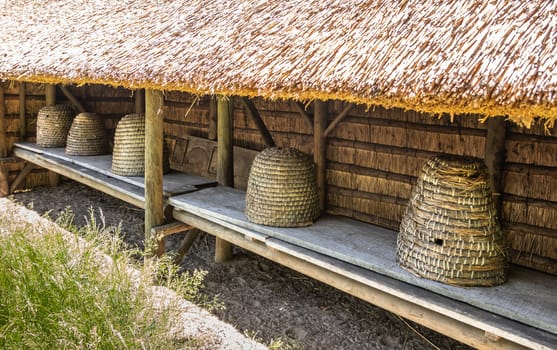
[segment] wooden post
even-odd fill
[[[136,89],[135,92],[135,96],[134,100],[135,106],[135,113],[145,113],[145,90],[143,89]]]
[[[506,122],[504,117],[493,117],[487,119],[487,132],[485,146],[485,156],[484,160],[489,172],[489,178],[492,194],[498,217],[501,220],[502,200],[501,196],[502,188],[502,169],[504,164],[506,151],[505,147],[506,129]]]
[[[25,141],[26,137],[26,93],[25,82],[20,82],[19,85],[19,110],[20,132],[20,141]]]
[[[56,85],[50,84],[46,84],[45,87],[45,98],[46,106],[54,106],[56,103]],[[48,185],[51,187],[55,187],[61,184],[61,179],[60,175],[52,171],[48,171]]]
[[[46,86],[45,84],[45,97],[46,105],[49,106],[54,106],[56,103],[56,85],[51,84],[47,84]]]
[[[147,89],[145,92],[145,165],[145,185],[145,248],[150,253],[155,253],[158,257],[165,252],[165,239],[159,240],[156,247],[150,246],[155,243],[155,237],[151,237],[151,229],[162,224],[164,220],[163,199],[163,120],[162,116],[163,96],[161,92],[155,90]]]
[[[234,187],[233,168],[233,122],[232,103],[229,98],[219,96],[217,99],[217,180],[220,185]],[[217,237],[215,249],[215,262],[220,263],[231,259],[233,254],[233,248],[230,243]]]
[[[6,119],[5,121],[6,113],[5,101],[4,88],[0,84],[0,157],[7,157],[8,153],[7,147],[8,147],[7,143],[6,124]]]
[[[212,96],[211,97],[209,103],[209,114],[208,135],[208,139],[211,140],[216,140],[217,138],[217,101],[216,97]]]
[[[320,205],[321,209],[324,210],[326,206],[326,155],[327,139],[325,135],[325,131],[327,127],[328,111],[328,106],[327,102],[316,100],[314,103],[314,161],[317,167],[317,183],[319,191]]]

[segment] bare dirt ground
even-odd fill
[[[240,249],[236,248],[234,260],[223,264],[213,263],[214,237],[203,233],[195,243],[182,264],[185,270],[201,269],[207,271],[204,292],[210,296],[217,295],[227,308],[215,312],[216,316],[232,325],[245,334],[267,344],[282,342],[284,349],[470,349],[465,345],[415,324],[403,321],[399,317],[275,263]],[[101,209],[108,224],[117,225],[121,222],[124,239],[130,247],[143,247],[143,211],[123,202],[74,182],[65,182],[56,188],[37,188],[32,191],[15,194],[12,199],[42,214],[48,211],[53,219],[68,206],[74,211],[77,225],[82,225],[90,207],[96,210]],[[177,248],[183,236],[179,234],[169,238],[167,242],[167,250],[171,251]]]

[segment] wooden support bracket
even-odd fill
[[[348,104],[342,111],[331,123],[326,129],[324,132],[324,137],[328,137],[339,123],[346,117],[353,107],[353,105],[352,104]]]
[[[195,229],[192,229],[187,232],[178,249],[174,261],[175,264],[181,264],[185,257],[193,245],[193,244],[201,232],[200,230],[193,228]]]
[[[267,147],[276,147],[275,143],[269,131],[259,113],[252,100],[251,100],[246,97],[243,97],[240,99],[247,112],[250,117],[255,123],[262,136],[265,143]]]
[[[28,174],[35,168],[34,164],[27,162],[24,166],[23,168],[14,180],[10,186],[9,193],[13,193],[18,187],[25,179]]]
[[[64,95],[68,98],[74,107],[81,113],[87,112],[86,111],[86,110],[79,100],[64,86],[60,86],[60,89]]]
[[[311,129],[313,130],[314,124],[313,118],[307,113],[304,107],[301,103],[296,101],[292,101],[292,105],[303,118]]]
[[[151,228],[151,237],[155,237],[159,241],[171,235],[186,231],[192,229],[193,227],[178,221],[176,221],[171,223],[163,225],[157,226]]]

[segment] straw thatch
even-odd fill
[[[95,83],[205,93],[300,99],[337,99],[370,105],[375,104],[435,113],[477,113],[489,116],[506,115],[511,119],[529,125],[535,115],[547,117],[550,122],[557,118],[557,3],[548,0],[470,1],[370,1],[354,0],[316,1],[170,1],[47,1],[13,0],[0,5],[0,78],[40,82]]]

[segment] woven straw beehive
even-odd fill
[[[69,106],[63,105],[57,105],[55,106],[46,106],[40,109],[37,116],[37,129],[36,142],[38,146],[45,147],[65,147],[67,135],[72,123],[73,115],[74,115],[72,110]]]
[[[70,155],[81,155],[85,156],[92,155],[100,155],[106,153],[108,144],[107,137],[103,122],[95,113],[80,113],[74,119],[68,134],[66,146],[66,153]]]
[[[397,260],[400,266],[420,276],[449,284],[467,286],[493,286],[503,283],[506,278],[507,256],[503,234],[497,218],[488,181],[487,169],[481,160],[470,158],[460,158],[449,156],[436,156],[426,162],[411,196],[409,204],[402,220],[397,242]]]
[[[246,217],[252,222],[269,226],[288,227],[310,226],[320,213],[318,192],[314,164],[308,156],[293,148],[268,148],[258,154],[254,160],[249,174],[246,198]]]
[[[118,175],[127,176],[143,176],[145,168],[144,160],[145,154],[145,119],[143,114],[127,114],[118,123],[115,131],[112,164],[112,172]]]

